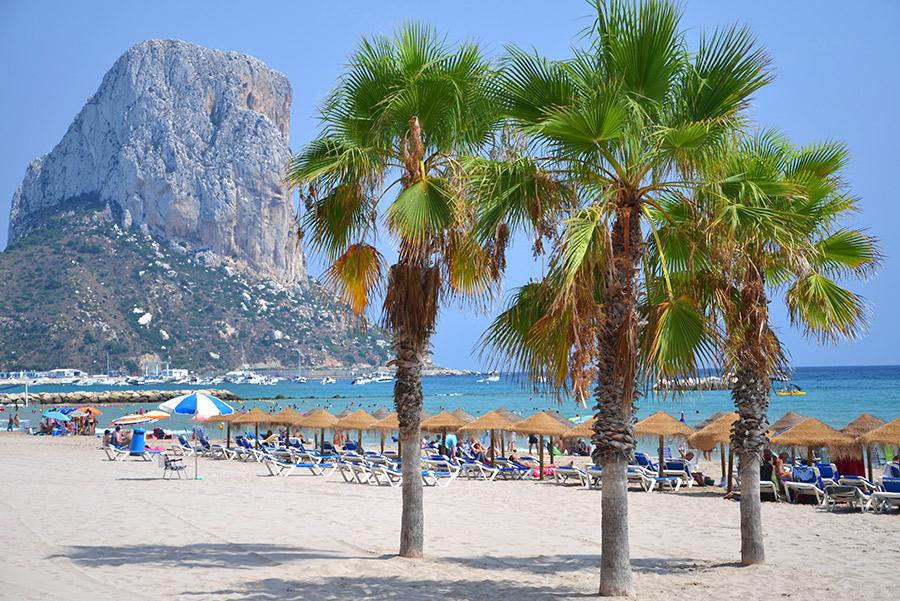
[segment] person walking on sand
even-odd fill
[[[10,414],[8,418],[7,432],[11,432],[13,429],[14,421],[13,414]]]

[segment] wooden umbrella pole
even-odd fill
[[[256,447],[261,449],[261,445],[259,439],[259,423],[255,423],[255,439]]]
[[[873,477],[873,472],[872,457],[871,446],[867,444],[865,451],[865,457],[867,466],[867,470],[868,478],[869,482],[874,482]]]
[[[446,430],[442,430],[441,449],[440,447],[441,455],[446,455],[446,435],[447,431]]]
[[[385,435],[384,431],[382,431],[380,437],[380,451],[383,456],[384,453],[385,439]]]
[[[791,449],[791,465],[792,467],[797,464],[796,463],[796,447],[792,446]]]
[[[506,449],[505,442],[505,435],[501,430],[500,435],[500,454],[501,456],[505,456]]]
[[[553,465],[554,463],[554,436],[550,435],[549,438],[549,442],[550,450],[549,448],[550,458],[550,464]]]
[[[728,464],[727,483],[727,492],[732,492],[732,483],[733,461],[733,449],[729,446]]]
[[[543,471],[544,463],[544,448],[543,444],[544,440],[543,434],[541,434],[539,438],[539,480],[544,480],[544,469]]]
[[[362,450],[361,440],[362,438],[362,429],[358,430],[358,439],[357,452],[361,452]]]
[[[723,482],[726,477],[726,467],[725,448],[725,444],[720,442],[720,452],[722,479]]]
[[[663,478],[664,474],[665,465],[663,448],[664,442],[664,438],[661,434],[659,437],[658,458],[658,476]]]
[[[323,427],[320,431],[319,438],[321,446],[321,452],[323,455],[325,451],[324,446],[324,429]]]
[[[808,467],[813,467],[814,463],[813,459],[814,455],[814,452],[812,447],[808,447],[807,450],[807,457]]]
[[[226,422],[226,448],[230,448],[230,438],[231,426],[230,422]]]
[[[490,463],[493,467],[495,464],[495,449],[494,451],[495,435],[494,430],[490,430],[490,444],[491,446],[489,454],[490,456]]]

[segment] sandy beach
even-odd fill
[[[0,572],[0,598],[12,600],[98,599],[102,598],[219,600],[418,599],[579,599],[596,593],[599,576],[599,491],[534,482],[487,482],[458,480],[447,487],[425,490],[427,559],[415,561],[396,557],[401,490],[344,483],[337,474],[327,479],[309,476],[269,477],[262,465],[200,459],[201,481],[164,481],[156,462],[108,462],[90,438],[53,439],[12,434],[0,436],[0,470],[5,476]],[[682,494],[633,492],[629,497],[632,559],[639,599],[822,599],[876,598],[900,584],[900,522],[897,515],[830,514],[811,506],[764,503],[768,564],[750,568],[736,566],[739,555],[738,503],[723,500],[718,491],[708,487]]]

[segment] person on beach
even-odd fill
[[[535,451],[532,450],[539,444],[539,440],[537,436],[533,434],[530,434],[528,438],[529,446],[529,454],[531,454]]]
[[[770,450],[766,449],[763,454],[763,462],[771,462],[773,466],[774,477],[779,481],[792,478],[792,470],[788,467],[789,457],[787,453],[783,452],[776,456],[774,456]]]
[[[109,429],[105,429],[103,435],[101,443],[104,446],[111,445],[113,439]]]
[[[13,416],[11,413],[8,418],[7,432],[11,432],[13,429],[14,421]]]

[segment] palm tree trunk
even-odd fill
[[[732,396],[740,418],[734,426],[733,445],[737,455],[741,489],[740,502],[741,537],[741,565],[750,565],[764,562],[765,558],[761,512],[760,487],[760,465],[761,455],[767,444],[767,432],[768,386],[767,381],[757,368],[740,367],[737,371]]]
[[[598,336],[597,383],[595,390],[594,463],[602,466],[601,529],[601,571],[599,592],[600,596],[634,596],[634,588],[631,570],[628,527],[627,466],[634,453],[634,412],[636,395],[637,331],[637,289],[636,282],[642,251],[639,207],[628,206],[620,210],[611,232],[611,264],[603,286],[604,320]]]
[[[397,368],[394,390],[395,407],[398,413],[401,468],[402,472],[402,510],[400,540],[400,556],[419,559],[423,556],[424,536],[423,487],[420,458],[421,434],[420,425],[422,405],[422,386],[421,379],[422,357],[416,350],[415,345],[408,340],[402,331],[395,334],[396,363]]]

